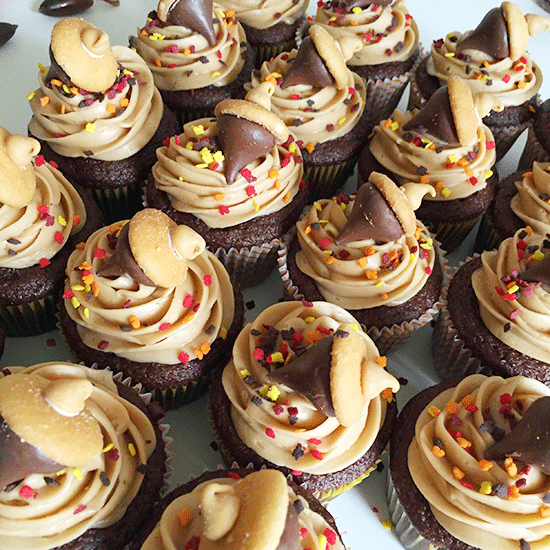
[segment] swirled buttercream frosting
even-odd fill
[[[358,326],[354,318],[340,307],[324,302],[305,303],[285,302],[267,308],[250,324],[245,327],[238,337],[233,352],[233,358],[223,372],[223,386],[231,404],[231,417],[237,433],[244,443],[262,457],[277,465],[313,474],[324,474],[341,470],[361,458],[372,445],[385,419],[387,401],[399,387],[398,381],[380,366],[382,362],[374,343]],[[355,352],[346,352],[348,359],[356,352],[363,357],[357,372],[358,405],[352,407],[352,418],[345,418],[344,409],[354,393],[348,386],[349,377],[342,387],[337,381],[337,372],[342,364],[335,365],[333,357],[338,356],[335,340],[340,338],[343,342],[349,337]],[[330,392],[322,388],[326,373],[323,367],[314,374],[312,370],[325,363],[331,356],[333,361],[330,367]],[[332,342],[332,356],[326,354]],[[315,388],[311,383],[315,379]]]
[[[96,371],[72,363],[41,363],[24,369],[16,368],[0,382],[0,388],[9,388],[9,392],[0,396],[2,415],[2,434],[13,429],[13,442],[20,444],[20,433],[24,433],[26,442],[35,439],[40,441],[44,432],[52,431],[52,424],[65,427],[57,430],[44,442],[38,448],[38,453],[46,447],[67,449],[55,460],[63,465],[52,471],[38,470],[6,486],[0,494],[0,547],[4,550],[18,550],[24,547],[42,550],[49,550],[70,542],[91,528],[104,528],[120,520],[140,488],[143,477],[142,469],[156,445],[156,436],[150,420],[140,409],[120,396],[110,372]],[[95,430],[99,438],[99,448],[85,463],[73,462],[71,448],[90,445],[90,434]],[[76,417],[70,411],[70,405],[74,400],[74,388],[87,387]],[[10,451],[11,446],[8,433],[8,443],[4,442],[0,449],[0,455]],[[82,431],[71,430],[68,426],[79,426]],[[92,448],[97,446],[94,435]]]
[[[137,362],[155,362],[167,364],[186,363],[191,359],[204,358],[216,338],[224,336],[232,323],[234,310],[233,292],[228,292],[232,287],[226,270],[213,254],[205,250],[187,262],[184,280],[173,286],[157,286],[151,281],[140,282],[126,270],[118,275],[103,275],[99,273],[113,255],[119,235],[119,230],[125,222],[116,225],[102,228],[92,235],[81,250],[75,250],[69,258],[64,296],[66,309],[70,317],[77,325],[78,334],[85,345],[93,349],[100,349]],[[163,260],[154,256],[158,251],[163,252],[160,247],[151,247],[147,258],[138,258],[141,266],[148,258],[152,270],[162,272]],[[138,231],[138,244],[143,241]]]
[[[473,375],[466,378],[455,387],[444,391],[428,404],[416,421],[415,434],[408,451],[408,466],[414,482],[427,500],[436,519],[451,535],[471,546],[485,550],[494,550],[545,547],[549,542],[548,492],[549,479],[540,457],[548,452],[547,442],[541,438],[540,425],[529,411],[532,406],[536,416],[547,419],[550,390],[540,382],[521,376],[505,379],[494,376]]]
[[[138,36],[130,38],[130,43],[143,58],[153,74],[155,84],[159,89],[167,91],[189,90],[211,86],[224,86],[234,81],[243,67],[243,54],[247,47],[246,38],[244,30],[234,17],[216,8],[213,13],[215,42],[211,45],[206,37],[188,27],[161,21],[156,12],[152,13],[144,27],[138,30]]]
[[[40,140],[46,141],[54,151],[66,157],[91,157],[99,160],[113,161],[127,158],[142,149],[154,135],[162,118],[164,109],[162,99],[154,84],[152,75],[145,62],[131,49],[121,46],[115,46],[111,49],[119,65],[115,81],[109,89],[102,92],[90,92],[74,85],[67,85],[57,78],[47,79],[48,71],[42,67],[39,76],[40,88],[31,94],[30,104],[33,114],[29,127],[30,134]]]
[[[530,235],[524,230],[520,230],[514,236],[503,241],[497,250],[487,251],[481,255],[482,267],[472,275],[472,285],[479,301],[480,313],[484,323],[495,336],[512,348],[526,355],[550,364],[550,303],[549,282],[545,274],[550,256],[550,246],[545,236],[534,233]]]
[[[320,23],[336,40],[350,35],[355,35],[361,39],[364,46],[347,61],[348,65],[376,65],[389,62],[407,60],[414,54],[418,47],[419,35],[416,23],[404,5],[404,0],[398,0],[385,6],[372,2],[362,7],[355,7],[348,9],[339,6],[339,2],[320,2],[314,19],[315,23]]]
[[[216,4],[221,5],[226,11],[230,9],[234,11],[236,19],[255,29],[265,29],[282,22],[289,25],[293,24],[305,14],[309,0],[263,0],[259,2],[254,0],[241,0],[228,2],[222,0]]]

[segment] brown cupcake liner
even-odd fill
[[[493,134],[496,146],[496,162],[500,161],[513,145],[515,142],[526,129],[532,126],[531,120],[517,125],[497,126],[487,125]]]
[[[205,118],[215,118],[214,109],[197,109],[190,111],[174,111],[182,127],[186,123]]]
[[[143,208],[143,200],[142,198],[146,181],[139,181],[128,185],[116,188],[106,188],[92,187],[90,190],[94,199],[101,209],[103,216],[106,225],[122,220],[130,219],[134,214]]]
[[[211,380],[211,375],[208,374],[201,377],[196,381],[190,382],[187,384],[172,388],[156,389],[150,389],[146,390],[151,394],[153,400],[157,402],[167,411],[174,410],[197,400],[207,393]]]
[[[478,216],[470,219],[451,222],[434,222],[424,219],[421,220],[429,230],[437,239],[443,249],[447,252],[451,252],[457,248],[465,239],[473,228],[481,218],[482,214]]]
[[[550,152],[547,151],[537,139],[535,130],[533,125],[531,125],[528,130],[527,140],[523,151],[519,161],[518,170],[522,170],[528,171],[532,170],[532,166],[534,161],[543,162],[550,162]]]
[[[264,44],[252,45],[256,53],[256,57],[255,68],[260,69],[263,63],[272,59],[284,52],[288,52],[297,47],[297,43],[296,38],[288,41],[277,44]]]
[[[410,79],[409,96],[407,106],[407,110],[412,110],[413,108],[422,106],[426,101],[423,96],[421,92],[416,78],[417,70],[425,56],[424,51],[422,47],[420,47],[420,51],[418,56],[411,70],[412,73]]]
[[[492,221],[491,208],[487,211],[486,211],[481,220],[474,245],[474,252],[479,253],[483,252],[485,250],[491,250],[498,247],[503,238],[500,235],[497,231]]]
[[[0,325],[4,330],[7,336],[13,337],[22,336],[32,336],[41,334],[55,330],[57,323],[57,302],[60,297],[56,294],[51,294],[32,302],[14,305],[0,305]]]
[[[312,165],[305,162],[303,179],[307,184],[310,199],[329,198],[333,196],[337,190],[341,189],[352,174],[358,159],[354,156],[353,158],[341,163],[332,165]]]

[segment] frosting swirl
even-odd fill
[[[41,363],[18,372],[33,373],[46,381],[51,381],[60,378],[87,379],[93,383],[93,391],[86,401],[86,409],[100,426],[104,441],[103,452],[85,465],[73,465],[48,477],[36,473],[27,477],[14,488],[7,487],[0,495],[0,526],[1,548],[7,550],[16,550],[24,546],[40,550],[52,549],[70,542],[92,527],[101,528],[114,524],[125,514],[127,508],[139,490],[143,476],[138,467],[146,464],[156,445],[156,437],[152,424],[145,414],[134,405],[119,396],[111,374],[106,371],[95,371],[72,363]],[[9,368],[15,372],[18,368]]]
[[[435,144],[427,138],[403,130],[403,126],[412,119],[417,111],[406,111],[405,113],[395,110],[392,118],[382,122],[374,127],[374,135],[369,145],[370,151],[379,163],[391,172],[397,183],[416,182],[430,183],[436,189],[436,196],[424,199],[440,201],[465,198],[486,187],[487,181],[493,174],[491,169],[496,160],[494,137],[489,128],[479,121],[476,140],[461,145]]]
[[[524,542],[544,545],[548,543],[548,527],[550,520],[544,512],[549,479],[536,465],[515,464],[511,458],[506,461],[485,460],[485,452],[499,439],[509,434],[512,428],[538,398],[550,395],[550,390],[540,382],[520,376],[507,379],[474,375],[466,378],[455,387],[444,391],[428,404],[416,421],[415,436],[409,447],[408,462],[411,475],[418,488],[428,501],[435,518],[449,533],[469,545],[486,550],[517,549]]]
[[[404,5],[404,0],[398,0],[387,6],[380,6],[374,2],[363,8],[354,8],[348,13],[337,7],[331,7],[330,2],[319,2],[314,21],[322,25],[336,40],[352,34],[358,36],[363,42],[363,47],[348,60],[348,66],[375,65],[390,62],[408,60],[418,47],[419,35],[416,23]]]
[[[528,268],[541,262],[548,254],[545,236],[534,233],[528,235],[526,231],[520,230],[513,236],[502,242],[498,250],[486,251],[481,256],[483,266],[472,275],[472,285],[479,302],[481,316],[488,329],[504,343],[526,355],[550,364],[550,322],[548,314],[550,310],[550,295],[547,284],[525,282],[523,272]]]
[[[275,84],[275,90],[271,98],[271,110],[282,119],[296,138],[298,145],[302,148],[310,144],[314,145],[341,137],[351,131],[359,121],[363,112],[366,95],[365,86],[360,76],[348,70],[346,85],[339,89],[335,86],[316,87],[306,84],[289,85],[286,89],[281,88],[282,80],[289,70],[299,50],[293,50],[281,54],[271,61],[264,62],[259,72],[253,71],[251,82],[244,85],[247,90],[255,88],[266,80]]]
[[[158,162],[153,166],[152,173],[157,188],[167,193],[173,207],[177,210],[192,214],[212,228],[231,227],[263,215],[279,211],[289,203],[299,191],[303,173],[302,157],[296,144],[289,140],[249,163],[232,184],[228,185],[226,180],[223,154],[216,144],[217,124],[216,119],[202,119],[185,124],[183,134],[170,139],[169,145],[157,149]]]
[[[275,464],[313,474],[324,474],[341,470],[358,460],[372,445],[385,419],[387,402],[383,395],[391,399],[391,392],[399,389],[397,380],[376,363],[378,351],[370,338],[359,329],[358,334],[364,340],[366,359],[363,364],[363,380],[369,381],[365,404],[356,421],[345,427],[333,416],[327,416],[302,395],[282,384],[267,383],[268,369],[259,362],[260,340],[269,329],[271,335],[278,333],[289,338],[289,354],[300,344],[309,347],[322,336],[335,332],[343,322],[358,325],[354,318],[340,307],[324,302],[315,302],[308,307],[299,302],[283,302],[267,308],[250,324],[245,327],[236,340],[232,360],[224,370],[222,382],[231,404],[232,420],[238,434],[245,444],[264,458]]]
[[[517,192],[511,200],[510,205],[512,210],[526,225],[531,227],[536,232],[540,234],[545,235],[550,232],[550,206],[549,202],[550,196],[550,163],[544,163],[534,162],[533,167],[533,171],[525,173],[522,180],[515,182]]]
[[[157,18],[149,18],[147,23],[138,33],[138,37],[131,37],[130,42],[144,60],[153,74],[154,82],[159,89],[169,91],[188,90],[213,86],[224,86],[234,81],[244,65],[243,54],[247,47],[244,29],[235,19],[216,9],[212,14],[214,21],[215,44],[210,45],[206,37],[186,27],[163,23]]]
[[[417,231],[412,235],[403,235],[395,241],[379,244],[372,239],[357,240],[340,247],[333,242],[345,225],[353,208],[354,196],[342,203],[341,197],[317,201],[306,216],[297,223],[298,237],[301,249],[296,255],[296,262],[301,271],[315,280],[318,290],[327,301],[351,310],[387,306],[395,306],[405,302],[415,295],[425,284],[434,266],[436,255],[430,234],[422,224],[417,221]]]
[[[222,5],[225,10],[234,10],[236,19],[255,29],[265,29],[280,23],[291,25],[304,15],[308,6],[309,0],[263,0],[260,2],[253,0],[245,0],[233,1],[226,4],[224,0],[220,0],[217,5]]]
[[[112,255],[118,229],[124,222],[117,227],[105,227],[97,231],[88,239],[84,248],[73,252],[69,259],[67,268],[68,278],[65,285],[65,305],[69,316],[78,325],[77,330],[84,344],[93,349],[101,349],[136,362],[155,362],[167,364],[185,363],[196,356],[200,359],[209,352],[211,344],[228,330],[233,320],[234,306],[233,292],[227,292],[232,286],[226,270],[211,252],[205,251],[187,263],[187,275],[182,283],[174,287],[165,288],[138,283],[127,274],[113,278],[100,276],[96,274]]]
[[[0,251],[0,268],[26,268],[34,265],[44,258],[49,260],[65,245],[68,238],[82,229],[86,221],[86,211],[81,198],[74,188],[62,174],[39,155],[34,161],[34,172],[36,180],[36,186],[33,197],[29,204],[19,208],[0,203],[0,241],[3,245]]]
[[[104,93],[91,93],[76,87],[70,87],[55,79],[48,85],[46,80],[47,70],[41,70],[39,77],[40,88],[33,93],[30,102],[33,116],[29,125],[30,134],[40,140],[46,141],[55,152],[67,157],[91,156],[97,160],[110,161],[124,159],[141,150],[149,141],[156,131],[163,115],[163,103],[159,92],[154,86],[152,74],[142,59],[131,49],[121,46],[114,46],[112,50],[119,64],[119,73],[114,85]]]

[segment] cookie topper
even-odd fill
[[[186,27],[200,34],[206,38],[211,47],[216,43],[216,38],[213,23],[213,0],[160,0],[157,9],[157,15],[160,21],[169,25],[174,25]]]
[[[6,128],[0,127],[0,202],[14,208],[22,208],[28,205],[34,196],[36,185],[36,178],[31,160],[40,152],[40,144],[36,139],[18,135],[12,135]]]

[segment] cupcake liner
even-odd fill
[[[153,400],[157,402],[167,411],[174,410],[197,400],[207,393],[211,380],[211,373],[203,376],[196,381],[190,382],[188,384],[179,386],[174,388],[154,389],[147,390],[151,395]]]
[[[481,214],[474,218],[450,222],[440,222],[442,221],[433,222],[424,218],[420,217],[421,220],[428,229],[437,239],[443,249],[448,252],[455,250],[465,239],[473,228],[484,214]]]
[[[459,266],[454,268],[445,281],[440,299],[442,303],[432,336],[432,353],[434,358],[435,370],[442,379],[453,377],[463,377],[467,375],[481,372],[483,368],[482,362],[466,347],[465,343],[460,337],[450,316],[447,297],[450,282],[453,276],[463,264],[478,256],[467,257]]]
[[[106,225],[122,220],[129,219],[137,212],[143,208],[143,192],[146,182],[140,181],[128,185],[116,188],[105,188],[91,187],[90,190],[94,199],[101,209],[103,216]]]
[[[0,305],[0,325],[4,330],[7,336],[31,336],[40,334],[54,330],[57,324],[57,315],[56,317],[58,294],[52,294],[28,303],[13,305]]]
[[[417,71],[420,64],[425,57],[423,48],[421,48],[418,56],[411,70],[412,74],[410,79],[409,96],[407,106],[407,110],[412,110],[413,108],[422,106],[426,101],[423,96],[420,90],[416,77]]]
[[[255,44],[252,46],[256,53],[256,59],[255,66],[259,70],[264,62],[276,57],[283,52],[288,52],[297,47],[296,39],[292,39],[278,44]]]
[[[230,275],[239,285],[241,289],[247,287],[258,285],[270,274],[276,264],[277,254],[278,250],[281,245],[280,239],[274,239],[271,242],[249,248],[243,248],[238,250],[234,248],[227,250],[220,248],[212,252],[226,268]]]
[[[356,155],[353,158],[341,163],[332,165],[314,165],[304,162],[304,173],[303,178],[308,187],[310,199],[327,198],[332,197],[336,191],[344,186],[347,180],[352,174],[357,161]]]
[[[201,110],[199,109],[189,111],[174,111],[182,127],[186,123],[204,118],[215,118],[214,109],[205,109]]]
[[[523,170],[530,171],[534,161],[543,162],[550,162],[550,154],[541,144],[537,139],[535,130],[533,125],[531,125],[528,130],[527,140],[523,151],[519,161],[518,170]]]
[[[526,129],[532,126],[531,120],[526,122],[514,125],[498,126],[494,126],[488,123],[487,125],[493,134],[496,147],[496,160],[497,162],[502,159],[515,142]]]
[[[498,246],[502,240],[502,238],[496,229],[492,221],[491,208],[482,217],[477,234],[474,246],[474,253],[480,253],[486,250],[492,250]]]

